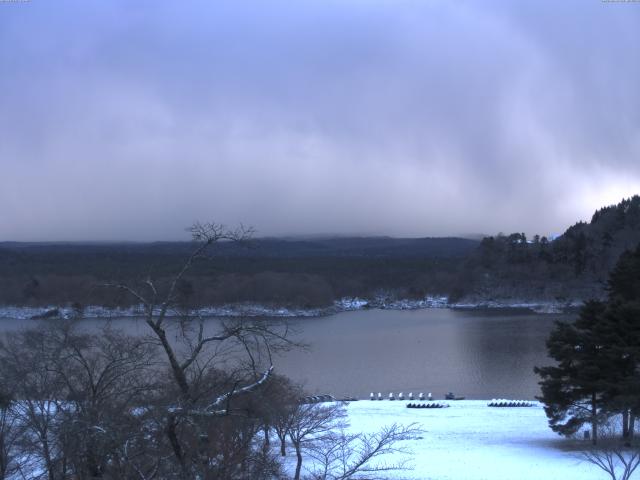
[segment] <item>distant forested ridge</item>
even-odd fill
[[[522,232],[484,238],[478,247],[461,266],[461,275],[452,293],[453,299],[465,299],[469,301],[514,300],[561,301],[601,298],[605,295],[606,280],[610,271],[625,250],[635,249],[640,242],[640,196],[634,196],[617,204],[600,209],[594,213],[589,223],[579,222],[568,228],[564,234],[552,241],[537,235],[528,239]]]
[[[218,243],[208,259],[201,259],[179,286],[182,303],[189,307],[213,306],[231,303],[252,303],[307,308],[325,307],[342,297],[372,297],[390,294],[397,298],[417,299],[434,292],[445,296],[454,285],[460,264],[480,243],[476,240],[457,238],[435,238],[401,239],[382,237],[347,238],[276,239],[258,238],[246,244]],[[134,284],[142,282],[149,276],[159,281],[168,281],[181,265],[194,246],[189,242],[160,242],[156,243],[86,244],[0,243],[0,304],[25,306],[78,305],[130,306],[134,300],[121,292],[100,287],[103,283],[112,282]]]
[[[452,302],[475,304],[533,302],[561,303],[603,297],[608,274],[622,252],[640,244],[640,197],[634,196],[615,205],[597,210],[589,223],[579,222],[554,240],[538,235],[529,238],[523,233],[502,234],[478,240],[459,238],[434,238],[400,239],[385,237],[312,238],[258,238],[247,244],[219,243],[210,258],[199,261],[179,286],[180,301],[188,308],[238,303],[252,303],[283,307],[312,308],[326,307],[345,297],[405,299],[414,300],[429,296],[448,296]],[[149,276],[161,284],[171,278],[194,246],[189,242],[85,244],[65,243],[7,243],[0,243],[0,305],[35,306],[61,305],[127,307],[135,303],[129,295],[100,286],[110,282],[141,284]]]

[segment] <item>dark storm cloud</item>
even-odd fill
[[[139,239],[182,238],[182,227],[197,219],[253,224],[261,234],[354,233],[405,235],[436,235],[498,231],[557,232],[598,207],[640,190],[640,28],[640,4],[592,1],[480,2],[411,1],[131,2],[32,2],[0,4],[0,205],[0,239]]]

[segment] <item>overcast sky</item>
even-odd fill
[[[261,235],[334,233],[433,236],[504,232],[559,233],[579,219],[589,219],[594,209],[640,191],[640,3],[604,2],[600,0],[471,1],[433,0],[143,1],[32,0],[23,2],[0,2],[0,240],[143,240],[187,238],[183,228],[196,220],[253,225]]]

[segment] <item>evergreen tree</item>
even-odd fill
[[[613,366],[609,380],[611,384],[609,389],[606,409],[611,413],[622,413],[623,437],[631,439],[634,430],[635,418],[640,411],[640,246],[634,251],[628,251],[622,254],[620,259],[611,273],[608,284],[609,297],[604,322],[601,327],[604,332],[603,341]]]
[[[627,251],[622,254],[616,265],[610,273],[608,284],[609,299],[609,303],[636,302],[640,301],[640,243],[634,251]]]
[[[597,427],[600,420],[615,414],[622,414],[623,436],[629,439],[633,436],[635,417],[640,411],[640,245],[635,251],[624,253],[611,273],[608,286],[609,296],[607,302],[592,301],[585,303],[575,323],[558,323],[551,333],[547,343],[549,355],[558,362],[556,366],[534,369],[541,377],[542,400],[552,430],[564,435],[574,434],[584,423],[592,423],[594,444],[597,440]]]
[[[558,322],[547,341],[548,354],[557,362],[557,366],[536,367],[535,371],[542,379],[540,383],[542,394],[539,398],[545,405],[545,412],[549,420],[549,424],[553,431],[563,435],[573,435],[586,423],[591,424],[593,443],[597,442],[597,428],[606,397],[608,361],[601,353],[602,348],[598,338],[598,326],[605,312],[605,306],[602,302],[590,301],[581,310],[579,319],[575,323]]]
[[[640,360],[640,309],[636,306],[617,302],[608,305],[606,314],[601,325],[603,350],[609,361],[610,369],[607,381],[608,385],[606,389],[604,410],[609,414],[622,414],[622,433],[624,438],[630,438],[633,434],[636,413],[640,411],[640,378],[638,371]]]

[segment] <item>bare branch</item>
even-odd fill
[[[234,389],[229,392],[219,396],[210,404],[204,409],[208,412],[220,411],[219,407],[232,397],[243,395],[252,392],[265,383],[269,378],[273,371],[274,367],[270,366],[268,370],[264,373],[260,379],[240,389]],[[226,413],[226,409],[221,411],[222,412]]]
[[[406,448],[397,446],[397,442],[414,438],[424,432],[414,424],[406,426],[396,424],[392,424],[373,434],[346,434],[343,429],[340,433],[331,436],[310,450],[310,455],[315,459],[320,470],[315,473],[315,477],[324,480],[344,480],[356,478],[365,478],[369,479],[384,478],[376,475],[391,471],[407,470],[411,468],[407,459],[401,459],[393,463],[386,463],[379,458],[393,454],[410,454]]]
[[[610,421],[601,426],[601,432],[598,444],[585,448],[581,453],[582,459],[598,467],[609,475],[612,480],[628,480],[640,464],[640,446],[635,442],[626,445],[621,439],[617,438],[615,427]]]
[[[125,284],[106,283],[101,286],[108,288],[112,288],[126,291],[132,295],[147,309],[152,308],[152,304],[143,296],[132,288]]]

